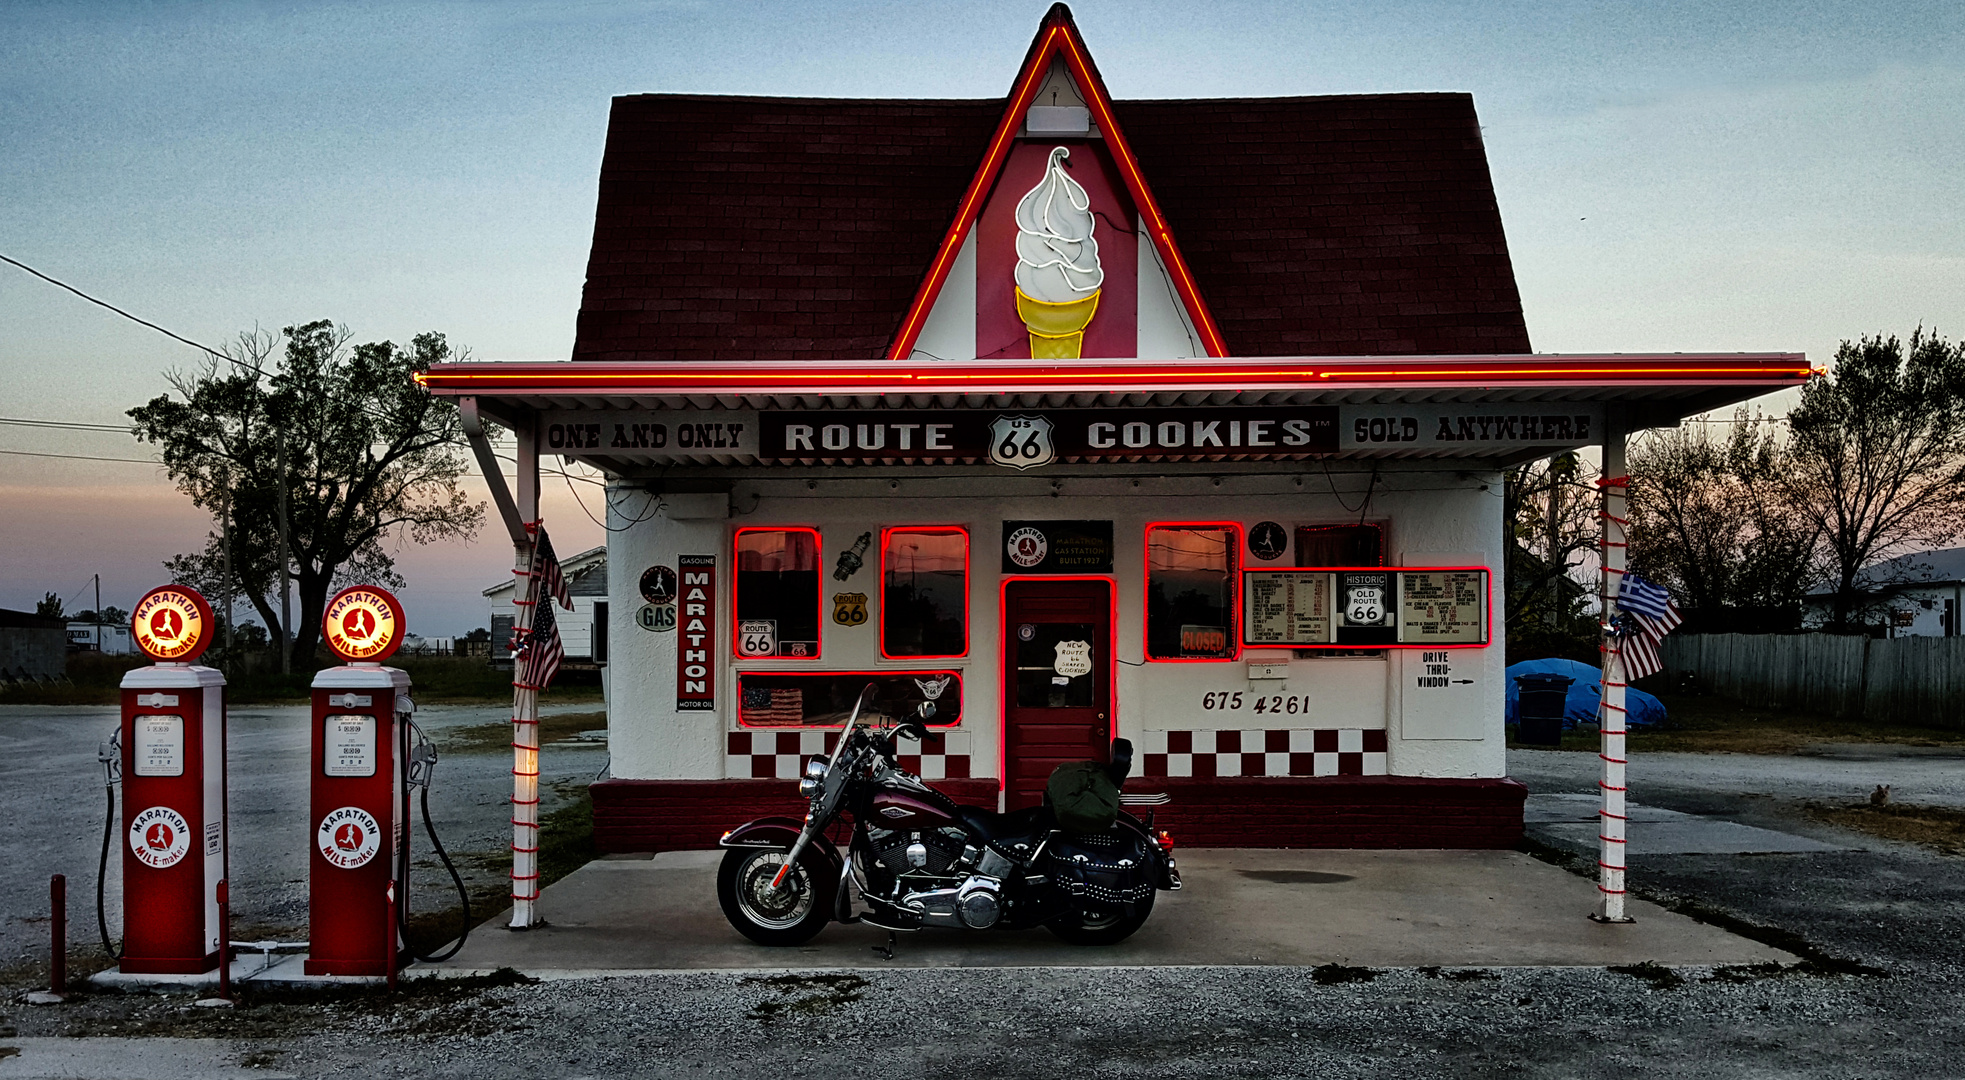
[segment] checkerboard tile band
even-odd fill
[[[798,779],[805,761],[815,755],[833,752],[839,732],[834,730],[779,730],[740,730],[727,733],[725,778],[734,779]],[[900,741],[899,767],[926,780],[971,778],[971,734],[963,730],[935,731],[918,743],[904,739]]]
[[[1265,730],[1194,730],[1148,731],[1142,733],[1142,775],[1147,777],[1324,776],[1388,774],[1386,730],[1334,729],[1319,730],[1269,729]]]

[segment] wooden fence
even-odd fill
[[[1674,686],[1690,674],[1704,689],[1733,699],[1836,717],[1965,729],[1965,637],[1909,637],[1892,640],[1815,634],[1781,635],[1668,635],[1661,650],[1665,678]]]

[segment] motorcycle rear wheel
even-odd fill
[[[1085,912],[1073,911],[1053,919],[1045,925],[1051,932],[1068,943],[1084,946],[1103,946],[1115,944],[1130,936],[1141,927],[1151,914],[1155,894],[1149,893],[1145,899],[1133,905],[1130,913],[1088,916]]]
[[[812,939],[831,920],[833,876],[825,858],[810,847],[800,856],[780,889],[772,890],[769,883],[784,864],[787,852],[751,849],[728,850],[720,866],[717,887],[719,903],[732,926],[751,940],[767,946],[796,946]]]

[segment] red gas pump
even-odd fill
[[[129,671],[121,682],[121,719],[111,760],[120,767],[123,790],[123,886],[124,938],[119,970],[126,973],[201,974],[218,966],[221,949],[221,901],[227,871],[225,679],[219,670],[192,664],[212,641],[214,622],[211,606],[197,592],[178,584],[150,590],[138,603],[132,615],[134,644],[157,663]]]
[[[310,955],[304,967],[307,974],[391,976],[407,959],[397,906],[407,906],[409,741],[411,704],[408,673],[380,664],[400,645],[405,620],[398,601],[383,589],[357,585],[339,593],[328,604],[323,620],[323,637],[331,650],[348,663],[318,672],[312,684],[311,757]]]

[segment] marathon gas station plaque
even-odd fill
[[[1110,520],[1021,520],[1002,522],[1003,543],[1001,572],[1006,575],[1054,574],[1108,574],[1113,572],[1113,526]]]

